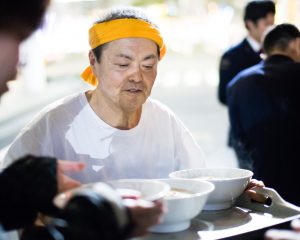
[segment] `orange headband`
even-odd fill
[[[166,48],[159,30],[149,23],[138,19],[133,19],[126,18],[113,20],[107,22],[99,23],[94,24],[89,30],[89,43],[92,49],[104,44],[118,39],[139,37],[148,39],[152,40],[157,43],[160,49],[160,59],[162,59],[166,52]],[[97,78],[94,75],[90,66],[88,66],[81,75],[81,76],[86,82],[94,86],[96,86],[98,82]]]

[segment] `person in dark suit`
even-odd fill
[[[226,105],[226,87],[229,81],[238,73],[243,70],[256,64],[261,61],[260,53],[261,47],[261,38],[263,33],[269,26],[274,24],[275,6],[274,2],[269,0],[264,0],[262,1],[253,1],[249,2],[245,8],[244,15],[244,20],[245,26],[248,32],[248,36],[241,42],[235,46],[226,51],[221,58],[219,69],[219,75],[218,98],[222,104]]]
[[[227,93],[230,122],[232,128],[233,146],[240,162],[240,166],[253,170],[255,177],[263,180],[267,186],[273,187],[286,200],[298,205],[300,205],[300,188],[296,187],[292,190],[290,186],[299,181],[299,174],[300,164],[299,155],[300,129],[300,32],[294,25],[288,24],[280,24],[267,33],[263,43],[263,48],[267,58],[262,62],[239,73],[228,85]]]

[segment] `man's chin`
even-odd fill
[[[6,84],[0,88],[0,100],[2,96],[7,92],[8,92],[9,89],[8,88]]]

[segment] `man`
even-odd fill
[[[69,189],[80,186],[79,182],[72,179],[65,175],[66,172],[77,172],[83,170],[84,164],[80,162],[59,161],[55,158],[47,157],[37,157],[30,155],[25,156],[19,155],[22,157],[9,166],[0,173],[0,204],[1,208],[0,215],[0,222],[6,230],[18,229],[31,226],[35,220],[38,213],[57,214],[58,209],[55,209],[52,203],[53,198],[58,192],[62,192]],[[114,204],[105,194],[96,196],[91,193],[93,195],[72,199],[72,205],[68,203],[63,216],[67,220],[70,213],[73,216],[72,221],[81,214],[80,216],[85,216],[82,208],[79,203],[84,200],[86,205],[94,211],[94,216],[89,215],[89,219],[81,218],[81,224],[87,223],[90,219],[96,219],[105,223],[106,228],[101,228],[100,221],[94,229],[91,224],[85,231],[93,232],[99,239],[99,234],[103,236],[106,232],[112,240],[118,233],[119,240],[129,236],[135,236],[143,234],[147,231],[147,228],[157,222],[162,212],[162,207],[161,203],[148,203],[147,207],[143,203],[133,202],[127,207],[119,204],[115,212],[108,207]],[[7,91],[7,82],[15,78],[17,70],[19,44],[25,39],[39,26],[44,13],[49,3],[49,0],[36,0],[20,1],[2,0],[0,3],[0,96]],[[74,232],[75,226],[69,223],[67,228],[68,236],[73,235],[67,239],[76,239]],[[129,224],[130,229],[126,227],[125,233],[116,222],[120,217],[123,212],[122,226]],[[5,236],[0,233],[0,237],[2,240]],[[34,235],[31,234],[28,238],[33,239]],[[111,198],[113,193],[109,193]],[[108,231],[114,228],[114,231]]]
[[[39,116],[24,128],[9,148],[6,158],[6,165],[22,154],[30,153],[54,156],[60,159],[72,159],[85,162],[85,170],[71,176],[82,182],[94,182],[102,180],[125,178],[163,178],[173,171],[181,169],[203,167],[204,159],[200,148],[182,122],[165,106],[149,97],[156,77],[158,61],[163,58],[166,48],[163,40],[157,27],[140,11],[130,8],[121,8],[110,11],[99,21],[92,26],[89,32],[90,44],[92,49],[89,53],[90,66],[82,73],[84,80],[97,87],[95,89],[69,96],[51,105],[41,112]],[[263,186],[262,182],[252,180],[247,189],[252,198],[256,197],[255,192],[249,188],[255,186]]]
[[[252,1],[248,3],[245,9],[244,14],[244,23],[246,28],[248,32],[248,35],[242,42],[226,51],[223,55],[220,62],[219,75],[218,97],[220,102],[225,105],[227,104],[226,97],[226,87],[228,83],[235,75],[241,71],[258,63],[261,61],[260,53],[261,47],[261,38],[263,33],[269,26],[274,24],[275,6],[274,2],[269,0],[265,0],[261,1]]]
[[[298,187],[292,188],[286,186],[291,186],[298,181],[298,172],[300,168],[298,145],[300,141],[300,100],[299,96],[300,86],[300,34],[298,29],[294,26],[290,24],[282,24],[277,26],[268,32],[263,42],[263,47],[267,57],[265,61],[241,72],[228,84],[228,102],[230,121],[232,127],[233,145],[240,162],[247,164],[250,169],[252,167],[256,178],[262,179],[267,185],[276,189],[281,195],[285,199],[295,204],[300,205],[300,192]]]
[[[85,80],[97,88],[67,97],[47,108],[21,132],[11,145],[6,156],[6,163],[10,163],[14,159],[26,153],[30,153],[54,156],[63,159],[72,159],[85,162],[86,166],[85,170],[73,177],[82,182],[94,182],[102,180],[125,178],[166,178],[170,172],[181,169],[203,167],[204,161],[202,151],[182,122],[165,106],[159,102],[149,98],[156,77],[158,62],[164,56],[166,49],[164,42],[157,27],[141,12],[130,8],[113,10],[92,26],[89,32],[89,41],[92,49],[89,53],[90,66],[86,69],[82,75]]]

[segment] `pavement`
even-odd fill
[[[204,86],[192,87],[185,87],[183,86],[172,89],[154,88],[152,97],[158,99],[172,109],[180,118],[188,128],[202,148],[207,158],[207,167],[237,167],[237,162],[233,150],[227,146],[227,134],[229,126],[226,107],[219,104],[216,97],[216,88],[214,87],[202,85]]]

